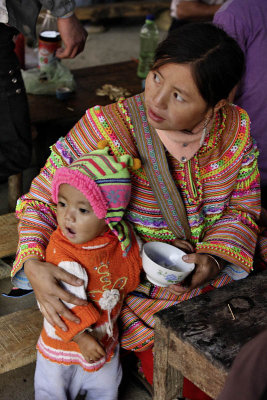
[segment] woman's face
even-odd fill
[[[189,64],[178,64],[170,63],[162,66],[157,69],[150,71],[147,77],[145,91],[145,101],[147,112],[147,117],[149,122],[154,128],[162,130],[179,131],[189,131],[193,133],[197,133],[203,129],[203,124],[207,117],[211,115],[211,110],[200,94],[192,76]]]

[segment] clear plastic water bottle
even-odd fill
[[[141,29],[140,34],[140,45],[139,62],[137,72],[137,76],[144,79],[147,75],[154,60],[155,50],[157,46],[159,37],[159,32],[154,20],[154,15],[147,15],[145,22]]]
[[[56,59],[55,55],[57,50],[61,45],[61,39],[60,34],[57,27],[57,18],[51,14],[51,13],[48,9],[45,15],[44,20],[40,28],[39,34],[38,49],[38,60],[39,60],[38,64],[40,69],[43,70],[55,63]]]

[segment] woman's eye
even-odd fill
[[[61,201],[59,201],[58,204],[59,207],[65,207],[65,203]]]
[[[153,77],[155,82],[157,83],[161,82],[160,81],[158,74],[154,73]]]
[[[174,95],[175,99],[181,102],[185,101],[184,100],[179,93],[175,92]]]
[[[89,211],[87,209],[81,208],[78,210],[83,214],[89,213]]]

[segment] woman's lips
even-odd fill
[[[148,108],[148,115],[153,121],[158,122],[162,122],[164,119],[153,111],[152,110],[151,108]]]

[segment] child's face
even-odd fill
[[[77,244],[85,243],[95,238],[108,229],[107,225],[104,219],[98,219],[86,197],[78,190],[68,184],[61,184],[59,188],[57,208],[57,220],[63,234],[71,242]]]

